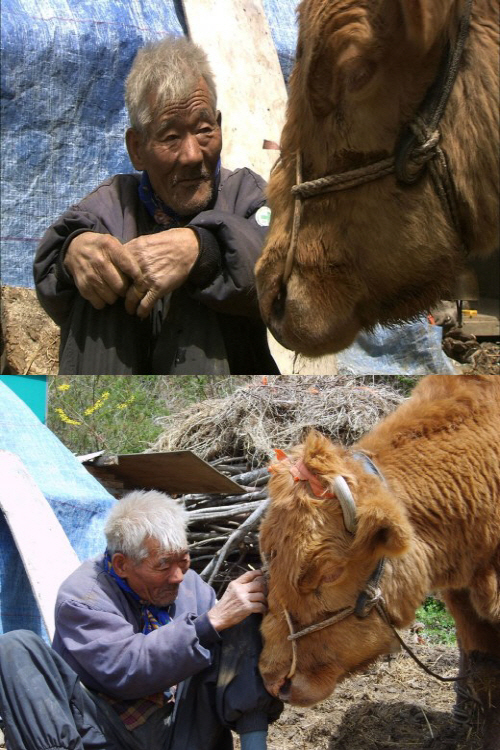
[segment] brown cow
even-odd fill
[[[335,445],[315,431],[286,458],[271,466],[270,505],[261,527],[260,542],[269,577],[268,610],[262,625],[264,646],[259,666],[268,691],[294,704],[308,706],[326,698],[344,678],[399,646],[393,627],[406,628],[413,623],[416,609],[430,592],[438,590],[453,615],[469,678],[469,690],[492,709],[487,713],[490,730],[500,740],[500,439],[500,376],[435,376],[423,378],[411,398],[350,449]],[[370,596],[365,613],[352,610],[364,606],[360,593],[368,589],[370,595],[380,586],[382,601]],[[326,627],[288,639],[309,626],[338,616]],[[378,566],[385,559],[383,572]]]
[[[453,281],[469,252],[482,258],[497,249],[499,237],[498,18],[498,0],[475,0],[457,76],[440,122],[441,103],[436,105],[436,119],[431,114],[434,99],[425,96],[438,74],[447,43],[456,41],[467,0],[303,0],[299,7],[299,32],[296,61],[290,81],[288,110],[281,143],[281,159],[272,174],[268,190],[272,220],[263,254],[256,267],[257,286],[263,318],[275,337],[287,348],[312,356],[341,350],[351,343],[359,331],[380,323],[399,322],[426,311],[440,299],[453,299]],[[342,189],[294,201],[292,189],[295,184],[333,175]],[[376,180],[359,184],[360,175],[343,174],[359,168],[374,164]],[[295,202],[302,213],[290,251]],[[426,164],[419,160],[413,147],[422,144],[422,158],[432,157]],[[302,163],[301,176],[296,174],[299,155]]]

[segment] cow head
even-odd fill
[[[257,287],[263,319],[281,345],[310,356],[338,351],[349,345],[361,329],[370,329],[377,323],[401,322],[429,309],[437,300],[453,298],[454,279],[463,263],[461,238],[474,253],[487,254],[498,246],[497,89],[497,47],[475,37],[480,26],[472,24],[463,65],[442,120],[440,144],[446,152],[457,190],[463,232],[460,238],[435,192],[428,168],[414,185],[404,185],[392,173],[375,181],[304,200],[290,275],[284,273],[292,232],[297,156],[301,154],[303,182],[344,172],[393,156],[405,128],[412,121],[437,73],[447,38],[455,36],[463,3],[458,0],[303,0],[299,7],[299,32],[296,61],[290,81],[287,115],[281,141],[281,158],[271,176],[267,195],[272,212],[271,225],[261,259],[256,266]],[[469,113],[474,111],[474,138],[468,138]],[[479,0],[489,13],[495,14],[491,0]]]
[[[261,526],[260,541],[262,556],[268,572],[268,612],[261,623],[264,645],[260,661],[260,668],[266,687],[271,693],[295,704],[307,706],[320,701],[332,692],[338,682],[353,672],[363,668],[381,654],[393,650],[395,641],[392,631],[375,610],[362,619],[354,615],[324,629],[306,635],[296,641],[296,668],[291,676],[292,648],[285,610],[289,616],[294,632],[323,620],[345,607],[353,606],[381,557],[389,558],[384,578],[390,575],[390,558],[403,554],[411,544],[411,528],[406,517],[379,479],[363,472],[342,448],[334,447],[326,438],[314,432],[309,435],[304,444],[290,453],[290,458],[273,465],[269,488],[271,504]],[[355,532],[347,531],[343,511],[336,496],[331,496],[339,475],[347,482],[356,505]],[[297,462],[306,468],[325,489],[325,496],[316,489],[313,495],[309,481],[295,480],[293,468]]]

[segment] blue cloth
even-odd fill
[[[184,226],[181,218],[157,196],[153,189],[147,172],[143,170],[138,190],[140,199],[145,206],[149,214],[162,228],[167,229]]]
[[[102,551],[105,544],[103,530],[105,519],[115,500],[60,441],[4,383],[0,381],[0,449],[9,451],[19,456],[32,478],[51,506],[80,560],[84,560]],[[22,563],[8,526],[2,514],[0,514],[0,633],[19,628],[29,629],[47,638],[41,617]]]
[[[347,372],[353,375],[387,375],[385,374],[415,376],[433,373],[442,374],[456,374],[451,360],[442,351],[442,328],[428,323],[427,317],[423,316],[416,321],[388,327],[377,325],[372,333],[362,331],[351,346],[336,355],[339,372]]]
[[[241,745],[241,750],[266,750],[267,746],[267,731],[254,731],[256,732],[251,732],[240,735]]]

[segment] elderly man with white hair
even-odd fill
[[[104,555],[84,562],[59,588],[55,616],[56,629],[52,649],[31,631],[13,631],[0,637],[0,711],[4,720],[8,750],[220,750],[233,748],[231,727],[241,734],[243,749],[264,747],[268,721],[277,717],[282,707],[264,689],[256,668],[260,644],[255,618],[267,609],[263,578],[259,571],[249,571],[232,582],[218,602],[212,589],[190,568],[185,510],[176,500],[155,491],[134,491],[113,506],[105,527],[107,546]]]
[[[168,37],[139,49],[126,81],[125,98],[130,120],[126,135],[127,150],[136,173],[113,175],[65,212],[47,230],[38,247],[34,264],[35,283],[40,304],[61,328],[60,374],[258,374],[279,372],[267,346],[266,329],[260,317],[253,268],[259,256],[269,221],[264,179],[248,168],[228,170],[221,163],[221,114],[217,109],[215,81],[204,51],[189,39]]]

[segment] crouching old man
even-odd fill
[[[84,562],[60,587],[56,604],[56,627],[52,650],[32,631],[13,631],[0,637],[0,708],[9,750],[44,750],[48,748],[74,750],[226,750],[233,748],[231,727],[241,734],[243,748],[264,747],[268,721],[279,715],[282,706],[265,691],[256,666],[260,649],[258,622],[267,605],[260,572],[251,570],[232,582],[218,602],[212,589],[191,569],[185,529],[186,512],[174,499],[154,491],[128,493],[112,510],[105,526],[107,548],[104,556]]]
[[[246,168],[230,171],[221,166],[221,116],[216,107],[216,87],[205,54],[199,47],[185,38],[168,38],[139,50],[127,79],[125,97],[131,125],[126,134],[127,149],[136,173],[114,175],[66,212],[46,231],[38,248],[34,265],[35,284],[41,305],[61,328],[60,374],[258,374],[278,372],[268,348],[265,327],[260,318],[253,269],[260,254],[268,223],[263,178]]]

